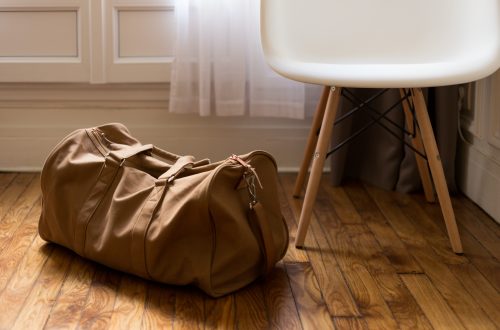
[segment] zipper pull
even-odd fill
[[[233,154],[227,159],[235,161],[244,166],[245,170],[243,174],[243,178],[246,183],[249,196],[249,207],[252,211],[258,202],[256,189],[255,184],[255,178],[257,178],[257,181],[261,189],[263,189],[261,182],[254,168],[239,157]]]
[[[248,173],[248,172],[252,173],[255,178],[256,178],[260,188],[263,189],[263,186],[258,175],[257,174],[254,168],[238,156],[234,154],[229,157],[230,160],[236,161],[246,168],[246,172],[244,173]]]

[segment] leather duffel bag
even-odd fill
[[[232,156],[215,164],[206,160],[196,161],[190,156],[179,156],[160,149],[150,144],[144,145],[134,138],[123,124],[108,124],[103,126],[76,130],[61,141],[50,154],[44,165],[41,177],[43,207],[39,223],[39,234],[45,240],[65,246],[82,256],[110,267],[148,279],[175,285],[194,284],[213,297],[224,295],[239,289],[265,274],[284,256],[288,245],[288,231],[281,212],[277,189],[277,170],[275,160],[266,152],[256,151],[240,156]]]

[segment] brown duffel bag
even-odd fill
[[[161,282],[176,285],[194,284],[212,296],[217,297],[239,289],[268,272],[285,254],[288,244],[288,231],[281,213],[277,189],[277,170],[275,160],[266,152],[256,151],[240,156],[232,156],[225,160],[210,164],[208,160],[195,161],[192,156],[178,156],[149,145],[143,145],[130,135],[126,127],[120,124],[109,124],[98,127],[77,130],[62,140],[53,150],[46,161],[41,176],[43,206],[39,224],[39,235],[45,240],[65,246],[82,256],[116,269]]]

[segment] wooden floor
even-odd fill
[[[500,227],[465,197],[455,197],[453,202],[465,251],[460,257],[451,252],[438,205],[426,203],[422,195],[402,195],[355,183],[349,183],[340,188],[332,188],[326,181],[322,183],[304,250],[294,249],[293,242],[301,201],[290,198],[294,176],[281,175],[281,203],[291,234],[290,246],[287,254],[269,277],[229,296],[215,300],[192,288],[180,288],[152,283],[108,269],[83,259],[65,249],[44,242],[37,234],[37,224],[41,206],[38,174],[0,174],[0,329],[68,329],[72,328],[117,329],[194,329],[198,328],[279,329],[397,329],[496,329],[500,328]]]

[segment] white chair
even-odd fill
[[[342,87],[377,88],[399,88],[402,96],[407,95],[403,105],[407,123],[416,122],[412,144],[415,149],[426,156],[427,160],[417,155],[418,167],[427,200],[433,202],[434,196],[433,182],[442,211],[452,248],[455,253],[462,253],[462,247],[441,162],[421,88],[470,82],[484,77],[496,71],[500,65],[500,0],[261,0],[261,39],[264,53],[269,64],[277,73],[294,80],[325,86],[315,114],[304,157],[295,186],[294,195],[299,196],[312,158],[313,162],[302,209],[295,243],[297,247],[303,246],[317,192],[339,102]]]

